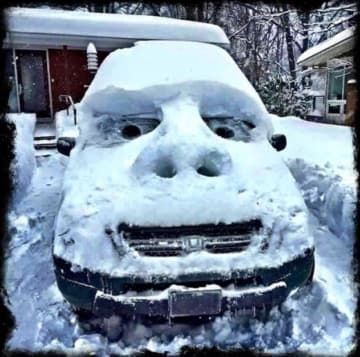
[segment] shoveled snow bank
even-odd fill
[[[295,117],[279,117],[271,115],[275,132],[285,134],[287,138],[287,147],[281,154],[287,163],[303,194],[306,204],[317,217],[321,223],[327,225],[330,230],[347,242],[354,236],[354,220],[356,197],[356,182],[357,174],[354,168],[354,155],[352,143],[352,131],[350,127],[309,122]]]
[[[28,114],[22,113],[20,114],[7,114],[8,119],[16,124],[15,149],[15,157],[11,167],[14,185],[15,190],[13,194],[13,201],[16,202],[20,201],[24,196],[29,186],[36,167],[34,143],[33,138],[36,120],[36,114]]]
[[[352,238],[354,234],[355,204],[356,206],[356,190],[354,186],[349,186],[340,175],[332,174],[328,170],[317,165],[306,163],[303,159],[288,160],[288,162],[291,172],[298,183],[303,194],[306,204],[317,217],[321,224],[325,225],[337,236],[343,239],[348,243]]]

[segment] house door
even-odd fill
[[[8,83],[10,90],[8,101],[7,112],[11,113],[15,113],[19,112],[18,102],[18,98],[16,80],[14,61],[13,50],[11,49],[3,49],[2,51],[4,55],[5,61],[5,79]]]
[[[20,111],[30,113],[36,113],[38,118],[50,118],[50,103],[49,98],[48,77],[46,57],[46,51],[20,50],[16,50],[18,79],[18,87],[20,106]]]

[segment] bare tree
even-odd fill
[[[154,3],[146,2],[115,1],[93,4],[89,3],[88,11],[96,11],[129,14],[143,14],[157,16],[161,16],[205,22],[216,24],[222,27],[230,40],[231,45],[230,52],[251,82],[256,83],[267,73],[274,72],[290,75],[291,83],[295,84],[296,76],[296,60],[301,52],[355,23],[357,19],[357,9],[355,1],[331,0],[325,1],[320,8],[306,11],[279,4],[270,5],[258,3],[241,3],[237,1],[204,1],[194,0],[175,3],[159,2]]]

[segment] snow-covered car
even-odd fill
[[[281,304],[292,291],[311,281],[314,268],[314,242],[308,227],[308,213],[302,197],[291,174],[277,151],[285,146],[284,136],[274,134],[269,115],[257,93],[225,49],[210,44],[181,41],[139,41],[132,48],[116,50],[105,59],[78,107],[79,135],[71,152],[64,180],[62,201],[55,225],[53,252],[57,284],[64,297],[76,308],[100,316],[148,317],[169,319],[216,316],[227,311],[255,312]]]

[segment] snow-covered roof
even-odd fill
[[[154,16],[99,13],[80,11],[73,11],[44,8],[28,8],[15,7],[6,9],[7,25],[7,36],[4,44],[25,45],[34,45],[54,47],[61,47],[65,45],[69,47],[82,48],[86,47],[89,41],[93,42],[98,49],[111,49],[131,46],[134,41],[151,39],[164,40],[182,40],[212,43],[225,47],[229,47],[229,41],[222,29],[216,25]]]
[[[351,27],[320,43],[310,48],[300,55],[297,61],[297,65],[306,66],[317,65],[325,62],[330,59],[352,50],[354,46],[354,41],[355,27]]]

